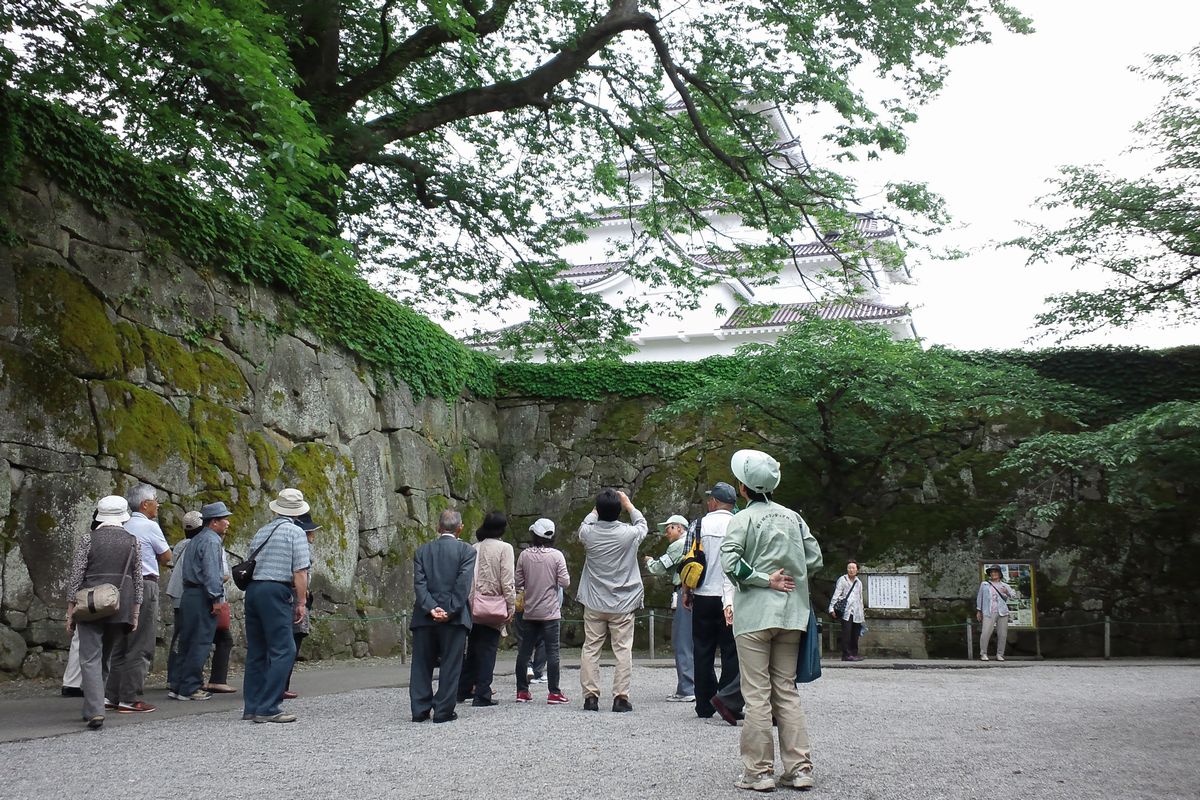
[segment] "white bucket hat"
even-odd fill
[[[666,527],[672,524],[678,524],[686,528],[688,527],[688,520],[679,514],[670,516],[665,522],[658,523],[657,526],[660,532],[665,532]]]
[[[751,490],[760,493],[768,493],[774,491],[779,485],[781,478],[780,465],[778,461],[765,452],[749,449],[736,451],[731,460],[731,470],[741,483]]]
[[[529,529],[535,536],[541,539],[549,540],[553,538],[555,533],[555,526],[552,520],[545,518],[540,518],[531,525]]]
[[[310,505],[305,501],[301,491],[293,488],[285,488],[278,493],[277,499],[269,503],[269,508],[276,513],[288,517],[295,517],[310,512]]]
[[[113,495],[100,498],[97,504],[94,517],[96,521],[105,524],[122,524],[130,519],[129,506],[124,497]]]

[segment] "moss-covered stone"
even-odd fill
[[[325,575],[340,594],[336,599],[343,602],[351,592],[358,547],[358,531],[353,479],[354,473],[350,459],[335,448],[321,443],[304,443],[295,447],[284,457],[281,472],[282,483],[301,491],[311,507],[313,519],[323,526],[314,542],[314,569]]]
[[[241,404],[248,403],[251,394],[250,389],[241,371],[233,361],[217,352],[202,350],[193,354],[203,393],[212,400]]]
[[[247,442],[254,456],[260,477],[265,485],[272,486],[276,483],[282,468],[282,459],[277,448],[260,431],[252,431],[247,436]]]
[[[230,409],[197,398],[190,405],[189,420],[196,437],[195,464],[197,472],[205,478],[204,483],[216,483],[213,468],[219,469],[231,474],[239,471],[231,450],[231,440],[238,435],[238,415]]]
[[[172,393],[195,395],[200,388],[200,374],[191,351],[176,338],[148,328],[142,328],[141,335],[145,356],[151,379],[165,386]]]
[[[185,478],[195,460],[196,439],[193,431],[172,405],[154,393],[123,381],[101,381],[94,384],[104,452],[114,457],[122,470],[140,476],[155,474],[172,477],[175,484],[186,484]],[[182,467],[182,471],[168,468],[168,462],[175,462]]]
[[[64,452],[74,449],[87,454],[99,453],[99,440],[85,383],[42,356],[0,341],[0,436],[4,441],[28,444]]]
[[[122,373],[124,366],[119,337],[102,301],[83,280],[62,267],[48,264],[20,266],[17,271],[18,306],[22,328],[34,336],[32,345],[49,356],[60,355],[77,374],[88,377],[115,377]]]
[[[127,376],[137,370],[143,370],[146,366],[143,341],[141,336],[140,327],[124,320],[119,320],[115,326],[119,339],[124,365],[124,371]]]

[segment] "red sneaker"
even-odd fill
[[[156,706],[141,701],[137,701],[133,703],[119,703],[116,707],[116,711],[123,714],[128,713],[147,713],[156,711]]]
[[[566,696],[560,692],[556,692],[552,693],[549,693],[547,699],[547,704],[553,705],[562,704],[566,704],[570,702]]]
[[[531,702],[532,698],[530,692],[527,690],[518,690],[516,697],[516,702],[521,703],[526,703]]]
[[[283,693],[282,698],[285,700],[295,699],[299,697],[298,693],[288,690]]]

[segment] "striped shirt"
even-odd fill
[[[305,532],[289,518],[280,516],[269,522],[257,531],[250,543],[249,549],[251,554],[259,547],[264,546],[255,558],[254,581],[276,581],[292,583],[294,573],[309,568],[311,562],[309,545]]]

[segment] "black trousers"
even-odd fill
[[[430,711],[434,719],[445,719],[454,713],[456,696],[463,664],[463,657],[467,636],[466,626],[448,623],[412,628],[413,648],[410,681],[410,706],[413,717],[418,717]],[[433,670],[440,663],[437,694],[433,690]]]
[[[492,699],[492,686],[499,642],[501,637],[499,630],[486,625],[474,624],[468,636],[466,655],[461,674],[457,697],[461,701],[472,697],[477,700],[487,701]]]
[[[725,621],[721,596],[705,596],[693,595],[692,629],[694,658],[694,672],[696,699],[696,714],[701,717],[711,717],[715,712],[710,699],[739,677],[737,650],[732,629]],[[722,668],[719,682],[716,675],[715,660],[718,649],[721,655]]]
[[[846,620],[841,621],[840,643],[843,659],[858,656],[858,644],[863,624]]]

